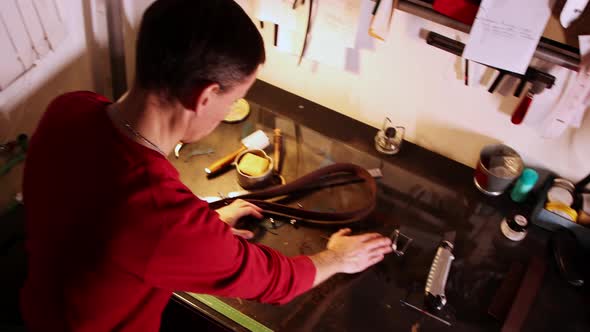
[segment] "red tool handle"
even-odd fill
[[[512,123],[517,125],[521,124],[525,117],[528,111],[530,105],[532,101],[534,94],[529,91],[519,104],[512,115],[511,120]]]

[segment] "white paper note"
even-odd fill
[[[551,13],[552,0],[520,0],[516,1],[506,0],[482,0],[475,21],[471,29],[468,42],[463,53],[464,58],[509,71],[524,74],[530,62]]]
[[[274,23],[279,25],[281,29],[294,30],[297,28],[297,24],[296,13],[292,6],[293,6],[293,0],[258,0],[255,6],[255,17],[261,21]]]
[[[393,14],[393,0],[381,0],[378,7],[377,11],[374,16],[369,30],[369,34],[374,37],[378,39],[383,41],[386,39],[390,29],[390,25]]]
[[[361,56],[360,49],[375,50],[375,38],[371,37],[368,33],[372,16],[372,12],[375,4],[372,0],[362,0],[360,7],[358,19],[358,26],[355,39],[355,47],[347,49],[345,70],[352,73],[359,74],[361,70]]]
[[[310,35],[306,51],[305,58],[341,68],[345,67],[347,56],[347,49],[355,47],[356,34],[358,27],[358,19],[360,8],[360,2],[357,0],[322,0],[314,2],[314,11]]]
[[[590,35],[582,35],[578,36],[580,53],[581,59],[580,71],[577,75],[580,80],[579,87],[585,86],[587,88],[582,93],[580,97],[581,106],[578,111],[574,116],[571,125],[577,128],[580,128],[586,111],[590,105]]]
[[[301,51],[301,42],[296,31],[292,30],[285,29],[279,26],[277,37],[277,46],[276,44],[277,49],[283,52],[296,55],[299,55]]]
[[[543,137],[550,138],[554,138],[560,136],[567,127],[579,128],[583,119],[585,111],[589,105],[586,102],[586,97],[590,92],[590,72],[582,71],[570,76],[560,98],[555,107],[545,120],[543,127]]]

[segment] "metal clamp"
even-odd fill
[[[400,230],[399,229],[395,229],[390,237],[392,241],[392,245],[391,246],[395,255],[400,256],[400,257],[404,255],[410,244],[413,240],[413,239],[400,232]],[[401,237],[403,244],[401,245],[401,249],[398,250],[398,242],[400,238]]]

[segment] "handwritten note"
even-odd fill
[[[317,3],[317,7],[315,8],[311,28],[311,34],[307,51],[305,57],[312,60],[332,65],[336,67],[344,68],[347,56],[347,49],[355,47],[356,36],[358,25],[358,19],[360,8],[360,2],[356,0],[321,0],[313,3]]]
[[[509,71],[524,74],[530,62],[551,13],[552,0],[521,0],[517,1],[503,0],[482,0],[481,4],[474,23],[471,29],[469,38],[463,54],[464,58]]]

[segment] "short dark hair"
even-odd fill
[[[188,98],[192,97],[197,89],[205,84],[218,83],[222,90],[229,89],[234,85],[243,81],[257,69],[265,60],[265,52],[263,40],[255,25],[239,5],[232,0],[156,0],[144,13],[138,35],[136,53],[136,84],[143,89],[157,91],[170,99],[177,99],[184,102]]]

